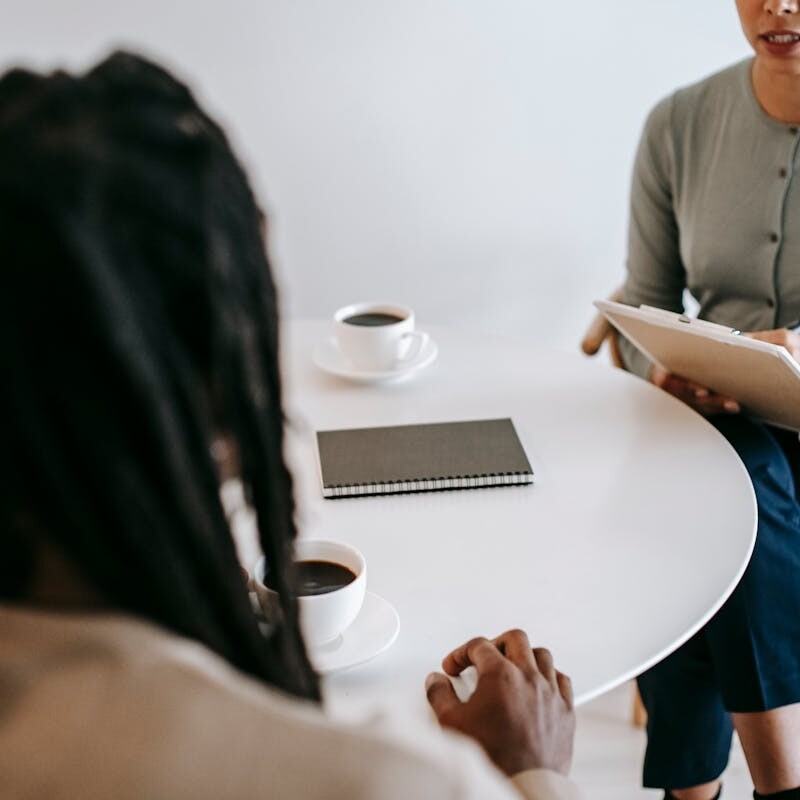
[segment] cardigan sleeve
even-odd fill
[[[630,211],[628,237],[627,274],[623,295],[624,302],[636,306],[643,304],[678,312],[683,311],[683,293],[686,283],[685,269],[680,255],[679,231],[674,209],[676,178],[675,149],[671,121],[674,99],[669,97],[658,104],[651,112],[646,121],[635,159],[630,196]],[[620,343],[625,366],[632,372],[646,378],[650,368],[650,361],[628,341],[621,338]]]

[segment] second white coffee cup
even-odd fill
[[[332,641],[345,631],[355,620],[363,604],[365,594],[367,574],[365,558],[357,549],[343,542],[321,539],[298,539],[295,544],[295,554],[301,586],[297,596],[301,628],[306,645],[317,646]],[[265,580],[265,560],[262,556],[255,566],[253,585],[264,613],[269,619],[277,605],[277,595],[268,585],[270,580]],[[305,581],[314,590],[320,593],[305,594],[301,584]],[[323,585],[330,580],[335,582],[335,588]],[[342,571],[344,578],[336,573]]]
[[[335,340],[342,355],[355,369],[367,371],[392,371],[414,360],[427,344],[428,334],[416,330],[413,309],[396,304],[376,302],[365,302],[346,306],[335,312],[333,323]]]

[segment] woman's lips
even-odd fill
[[[800,33],[792,31],[780,30],[775,30],[760,34],[759,39],[763,42],[766,49],[771,53],[775,55],[787,55],[793,53],[796,49],[800,52]]]

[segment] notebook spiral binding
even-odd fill
[[[323,492],[325,498],[335,498],[437,491],[506,486],[525,485],[533,483],[533,474],[526,473],[503,474],[408,480],[369,484],[345,485],[324,487]]]

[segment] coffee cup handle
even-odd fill
[[[398,362],[402,364],[413,360],[419,355],[428,342],[429,338],[427,333],[419,331],[411,331],[403,335],[400,340],[402,349],[402,343],[409,342],[405,352],[398,355]]]

